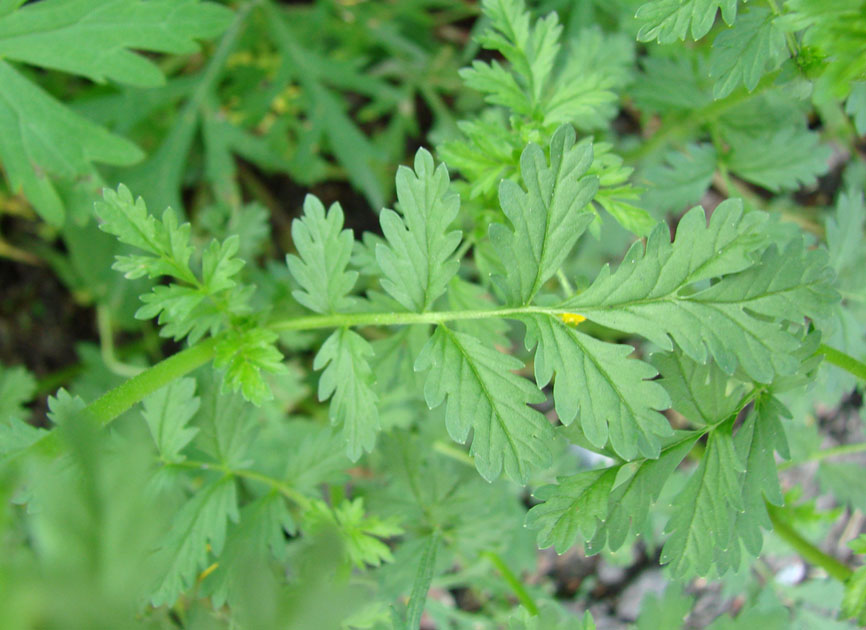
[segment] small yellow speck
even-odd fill
[[[560,316],[563,322],[567,324],[571,324],[576,326],[582,322],[586,321],[586,317],[578,314],[570,313],[562,313]]]

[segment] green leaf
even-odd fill
[[[680,353],[657,352],[652,355],[651,362],[658,370],[662,377],[660,385],[670,394],[673,408],[696,426],[710,426],[729,416],[737,410],[745,390],[743,385],[734,381],[713,362],[699,363]]]
[[[321,347],[314,360],[313,369],[324,370],[319,380],[318,397],[321,402],[333,396],[330,405],[330,415],[332,423],[341,425],[348,457],[353,461],[357,461],[363,452],[372,450],[380,427],[377,403],[379,398],[373,389],[373,376],[368,360],[374,353],[369,343],[361,336],[347,328],[340,328],[332,333]]]
[[[237,275],[244,266],[246,262],[235,257],[239,250],[240,240],[237,235],[233,235],[221,242],[213,240],[205,250],[202,257],[202,283],[206,292],[213,294],[233,288],[237,285],[233,277]]]
[[[654,186],[642,197],[650,208],[665,212],[677,212],[699,201],[710,185],[716,168],[716,153],[711,144],[689,144],[684,151],[670,151],[665,156],[665,163],[652,166],[645,171],[644,176]]]
[[[542,548],[553,546],[559,554],[565,553],[578,539],[585,541],[592,540],[600,523],[606,519],[608,508],[608,500],[619,469],[615,467],[558,478],[558,484],[540,487],[533,495],[543,502],[533,507],[527,514],[526,525],[539,530],[538,535],[538,545]]]
[[[235,329],[229,331],[220,340],[215,349],[214,368],[226,368],[223,386],[223,391],[240,391],[245,399],[258,406],[274,397],[263,373],[278,374],[287,372],[283,361],[284,357],[276,346],[279,336],[273,331],[262,328],[253,328],[242,331]]]
[[[227,518],[237,523],[239,517],[235,483],[232,477],[224,477],[200,489],[178,512],[159,552],[165,563],[165,573],[151,598],[154,606],[173,605],[182,592],[191,587],[197,575],[206,565],[209,553],[208,546],[216,557],[221,553],[226,535]]]
[[[22,191],[45,220],[55,225],[62,225],[65,217],[64,205],[55,186],[55,179],[70,180],[80,177],[96,180],[95,162],[121,166],[131,165],[141,159],[143,154],[134,144],[89,121],[61,104],[46,92],[26,79],[7,63],[0,58],[0,82],[4,87],[0,94],[0,158],[13,192]]]
[[[352,303],[348,296],[358,277],[357,271],[345,271],[351,256],[354,240],[352,230],[343,230],[343,212],[338,202],[331,205],[326,216],[323,204],[314,195],[307,195],[304,202],[304,216],[300,219],[295,219],[292,224],[292,238],[299,255],[287,254],[287,263],[292,275],[301,286],[301,290],[294,290],[292,294],[298,302],[312,310],[321,313],[333,313],[347,309]]]
[[[201,405],[193,424],[201,431],[195,436],[193,446],[207,454],[217,462],[230,469],[242,469],[248,466],[250,461],[248,454],[254,441],[256,424],[250,408],[239,395],[224,393],[219,385],[219,377],[213,376],[213,382],[208,383],[201,396]]]
[[[155,86],[164,83],[163,74],[156,64],[133,50],[187,55],[199,50],[194,40],[211,38],[222,32],[231,22],[233,12],[215,3],[201,3],[195,0],[44,0],[39,3],[32,3],[0,18],[0,57],[84,76],[96,82],[103,82],[107,79],[138,86]]]
[[[662,549],[661,562],[669,565],[673,575],[677,578],[696,575],[706,576],[714,566],[722,574],[729,565],[722,558],[735,545],[739,545],[734,532],[735,513],[740,512],[744,509],[739,476],[745,469],[736,451],[731,433],[733,418],[722,427],[711,432],[701,462],[680,493],[665,531],[670,534]]]
[[[866,624],[866,566],[861,566],[849,577],[845,584],[845,592],[842,601],[841,611],[844,618],[855,619],[857,623],[862,625]],[[866,553],[866,535],[862,535],[848,544],[854,551],[860,554]]]
[[[820,136],[816,133],[787,126],[767,135],[745,134],[729,134],[727,138],[732,148],[725,161],[732,172],[746,180],[764,187],[773,192],[795,190],[802,186],[813,186],[818,178],[829,170],[830,147],[820,144]]]
[[[0,419],[0,465],[8,458],[13,457],[37,442],[48,434],[47,430],[37,428],[20,419],[12,417]]]
[[[457,271],[460,262],[450,258],[461,241],[460,230],[446,231],[458,215],[460,197],[451,190],[447,167],[442,163],[435,170],[432,156],[425,149],[419,149],[415,157],[414,171],[402,165],[397,171],[396,183],[400,214],[388,209],[383,209],[379,218],[388,245],[380,244],[376,247],[376,258],[384,276],[381,281],[383,288],[401,304],[411,311],[423,311],[429,309],[437,298],[443,294],[449,281]]]
[[[499,188],[499,198],[502,208],[513,228],[496,223],[490,226],[490,237],[507,271],[507,282],[510,303],[528,304],[544,283],[555,274],[571,251],[575,243],[594,217],[594,213],[584,210],[598,188],[598,179],[593,176],[584,176],[592,163],[592,145],[586,141],[575,145],[575,131],[569,124],[558,128],[551,141],[549,166],[543,149],[535,144],[529,144],[523,152],[520,161],[521,177],[526,187],[526,191],[513,181],[503,179]]]
[[[737,15],[737,0],[653,0],[642,5],[635,15],[640,27],[636,39],[645,42],[656,40],[663,45],[679,40],[684,40],[690,28],[692,39],[697,40],[707,34],[715,21],[717,10],[721,10],[722,17],[726,24],[732,25]]]
[[[478,39],[485,48],[499,51],[511,64],[513,69],[521,79],[522,85],[518,84],[496,65],[492,66],[495,70],[478,70],[487,64],[476,62],[471,70],[464,70],[461,74],[470,86],[488,93],[490,102],[501,104],[528,115],[539,104],[559,51],[559,38],[562,28],[554,12],[530,25],[530,15],[523,0],[484,0],[482,7],[483,12],[490,20],[491,27]],[[526,94],[521,99],[518,90]]]
[[[388,546],[382,540],[403,534],[403,529],[397,524],[395,519],[381,519],[375,516],[365,516],[364,498],[358,498],[351,501],[343,501],[333,509],[321,501],[314,501],[307,516],[310,531],[317,532],[329,525],[336,527],[340,539],[343,543],[350,560],[356,567],[379,566],[384,562],[393,562],[393,556]]]
[[[820,82],[831,89],[832,95],[841,99],[848,96],[853,82],[860,82],[866,79],[866,56],[863,45],[863,34],[866,29],[866,16],[859,0],[840,0],[829,2],[825,0],[787,0],[785,4],[786,14],[777,19],[783,28],[791,32],[806,31],[802,34],[801,47],[808,51],[821,71]]]
[[[852,119],[857,132],[860,136],[866,135],[866,82],[857,82],[852,84],[851,91],[845,105],[845,111]]]
[[[742,494],[744,509],[735,515],[735,539],[741,540],[747,553],[756,558],[760,553],[763,543],[762,529],[771,530],[772,526],[766,507],[767,502],[780,507],[784,502],[779,482],[774,450],[786,459],[790,457],[785,432],[779,417],[791,415],[778,400],[772,397],[765,397],[758,400],[734,438],[739,458],[745,465],[745,471],[741,479]],[[732,545],[730,566],[734,567],[739,564],[739,550]]]
[[[568,425],[577,417],[582,432],[595,447],[603,448],[609,440],[614,451],[626,460],[640,454],[646,457],[658,457],[661,438],[671,434],[670,424],[659,411],[670,407],[670,398],[658,383],[648,380],[656,375],[656,370],[640,360],[626,358],[635,350],[630,346],[607,343],[585,334],[551,316],[533,315],[519,318],[526,326],[526,345],[528,350],[537,344],[534,365],[536,382],[539,387],[547,386],[555,371],[556,375],[553,392],[557,413],[562,423]]]
[[[702,363],[710,356],[730,375],[739,364],[753,380],[768,383],[777,374],[789,374],[796,370],[800,361],[793,355],[800,344],[799,338],[781,326],[782,322],[801,323],[806,316],[821,316],[837,298],[830,287],[825,253],[805,250],[802,243],[794,240],[783,253],[772,247],[765,251],[759,265],[752,262],[753,253],[767,243],[759,228],[767,217],[754,213],[743,215],[741,203],[727,200],[714,211],[708,227],[701,207],[689,211],[678,224],[676,241],[671,244],[667,226],[660,226],[650,235],[645,250],[640,242],[632,246],[618,270],[612,275],[606,266],[589,289],[560,305],[565,310],[582,315],[605,326],[642,335],[659,346],[670,351],[674,340],[690,358]],[[720,282],[697,292],[690,291],[695,283],[721,276]]]
[[[32,400],[36,390],[36,380],[30,372],[22,366],[7,367],[0,364],[0,421],[12,418],[23,419],[28,413],[25,405]]]
[[[651,503],[655,501],[674,470],[691,449],[699,435],[681,433],[662,452],[658,459],[645,459],[622,465],[558,478],[557,483],[539,488],[533,495],[544,502],[531,508],[527,515],[526,526],[539,530],[538,543],[540,547],[554,546],[561,554],[575,544],[580,533],[590,553],[598,553],[607,545],[613,552],[621,547],[631,531],[640,532],[644,528]]]
[[[713,96],[717,99],[725,97],[742,84],[751,92],[766,73],[775,70],[789,56],[784,33],[775,23],[773,14],[766,7],[754,7],[740,16],[735,27],[721,32],[714,41],[710,62],[710,76],[716,79],[713,89]]]
[[[530,471],[547,465],[550,459],[549,442],[554,434],[547,419],[527,404],[543,402],[544,397],[532,383],[511,371],[524,367],[518,359],[485,347],[474,337],[439,326],[415,362],[416,372],[429,369],[424,390],[425,400],[431,409],[440,405],[447,396],[446,425],[451,438],[462,444],[467,441],[470,429],[474,431],[470,452],[481,475],[489,481],[496,479],[503,469],[511,479],[524,484]]]
[[[409,630],[419,628],[427,597],[434,574],[437,551],[441,543],[441,534],[435,530],[430,536],[419,563],[417,572],[414,579],[407,609],[407,620],[406,625]]]
[[[667,630],[681,630],[686,618],[691,611],[694,604],[694,598],[682,592],[682,588],[674,584],[669,584],[666,588],[664,594],[660,596],[651,592],[647,594],[641,603],[640,613],[636,625],[636,630],[658,630],[663,628]]]
[[[49,396],[48,401],[49,411],[46,416],[56,425],[60,425],[75,419],[86,406],[84,400],[78,396],[70,394],[65,388],[60,388],[55,396]]]
[[[228,530],[225,545],[220,555],[215,570],[206,577],[201,586],[204,594],[212,597],[214,608],[220,608],[227,603],[233,606],[238,603],[244,590],[243,571],[239,571],[247,563],[258,569],[265,565],[270,554],[281,560],[285,560],[286,532],[295,532],[296,527],[283,497],[274,491],[245,505],[240,511],[239,523]]]
[[[833,462],[821,461],[817,473],[817,478],[820,483],[822,490],[832,495],[839,504],[846,504],[852,508],[863,511],[866,507],[866,494],[862,482],[863,468],[860,464],[851,462]]]
[[[192,428],[187,425],[199,408],[200,400],[195,394],[196,381],[191,378],[183,378],[157,390],[143,399],[142,414],[149,428],[162,461],[169,463],[177,463],[186,458],[180,453],[198,432],[198,428]]]
[[[772,607],[764,608],[759,605],[747,609],[741,612],[735,617],[726,614],[719,617],[708,626],[706,630],[751,630],[757,628],[764,630],[786,630],[792,627],[791,614],[787,608],[776,603]]]

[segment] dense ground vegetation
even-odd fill
[[[862,393],[866,370],[866,2],[859,0],[404,0],[398,1],[0,0],[0,628],[328,629],[850,628],[866,622],[866,497]]]

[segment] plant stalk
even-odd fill
[[[826,361],[845,370],[861,380],[866,381],[866,364],[841,351],[821,343],[815,354],[823,354]]]
[[[783,515],[782,510],[772,504],[766,503],[769,516],[774,528],[774,532],[790,546],[806,561],[822,568],[833,578],[843,583],[850,578],[853,572],[848,566],[818,548],[807,540],[794,529]]]

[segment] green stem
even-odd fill
[[[100,343],[100,351],[103,362],[108,369],[118,375],[127,378],[133,377],[144,371],[145,368],[124,363],[117,358],[115,351],[113,327],[111,321],[111,316],[109,308],[102,304],[96,306],[97,314],[97,324]]]
[[[210,338],[196,345],[186,349],[156,364],[106,393],[85,407],[82,413],[89,415],[102,425],[106,425],[151,393],[179,378],[210,361],[213,356],[219,338]]]
[[[821,343],[815,354],[823,354],[826,361],[847,371],[861,380],[866,381],[866,364],[841,351]]]
[[[499,555],[491,551],[485,551],[480,554],[489,560],[497,569],[508,584],[519,601],[533,617],[539,615],[539,610],[535,602],[522,583],[510,569]]]
[[[495,318],[514,318],[522,315],[539,314],[559,316],[569,311],[561,308],[549,308],[533,306],[480,310],[421,312],[367,312],[304,316],[272,321],[268,327],[275,331],[296,330],[310,330],[327,328],[431,324],[441,324],[449,321],[472,320]]]
[[[311,500],[283,481],[253,470],[235,469],[219,463],[190,460],[166,464],[172,467],[219,472],[224,474],[265,484],[279,493],[305,511],[311,507]]]
[[[862,452],[866,450],[866,442],[861,442],[854,444],[843,445],[813,452],[803,459],[792,461],[783,462],[778,465],[778,470],[783,470],[809,462],[816,461],[821,461],[829,458]]]
[[[803,537],[791,526],[784,516],[784,511],[768,503],[767,508],[775,533],[797,552],[803,559],[812,564],[821,567],[833,578],[844,583],[850,578],[853,572],[848,566],[818,548]]]

